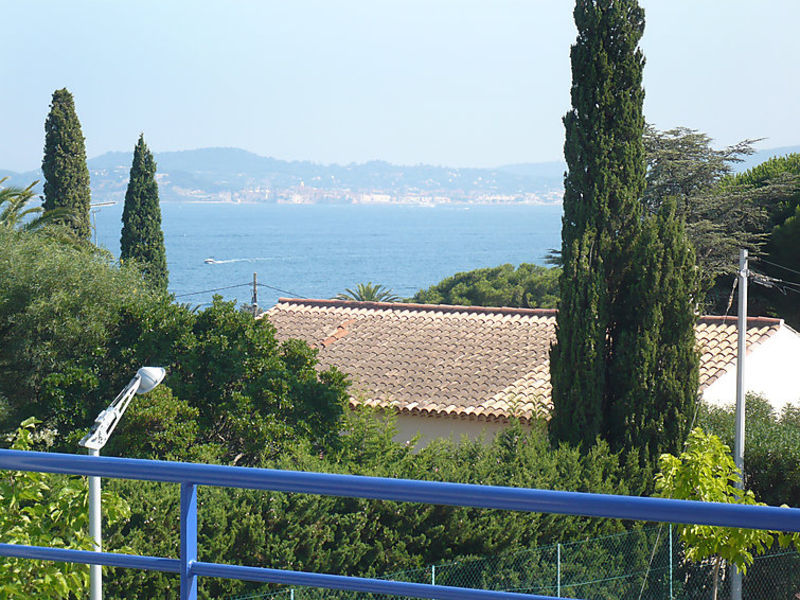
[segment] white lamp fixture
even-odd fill
[[[98,456],[121,419],[134,395],[148,393],[160,384],[166,373],[165,369],[160,367],[142,367],[109,406],[98,415],[90,432],[80,440],[79,445],[88,449],[91,455]],[[93,539],[94,551],[101,552],[101,510],[100,477],[89,476],[89,524],[90,534]],[[102,571],[100,565],[90,565],[90,600],[102,600]]]

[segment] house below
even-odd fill
[[[276,328],[278,339],[300,338],[317,348],[321,369],[333,365],[350,375],[353,382],[351,402],[397,411],[398,440],[406,441],[418,433],[424,438],[493,435],[514,417],[527,424],[533,420],[548,418],[552,407],[548,352],[555,339],[556,310],[550,309],[529,309],[319,300],[282,299],[265,314]],[[779,411],[785,403],[800,401],[800,335],[778,319],[755,317],[748,319],[748,355],[746,381],[749,390],[764,394]],[[731,404],[735,397],[737,333],[735,317],[700,317],[696,329],[701,356],[699,392],[712,404]]]

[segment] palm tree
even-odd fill
[[[32,188],[39,182],[35,181],[26,188],[11,186],[0,188],[0,228],[15,229],[25,231],[37,231],[55,223],[69,218],[70,211],[63,208],[47,210],[40,206],[25,208],[35,195]],[[4,183],[9,177],[0,178],[0,184]]]
[[[337,295],[334,299],[370,302],[398,302],[402,299],[393,293],[393,291],[379,284],[373,285],[371,281],[367,283],[359,283],[354,291],[348,288],[345,292]]]

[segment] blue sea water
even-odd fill
[[[531,262],[542,264],[548,249],[560,246],[561,206],[396,206],[163,203],[162,216],[170,279],[169,288],[181,302],[200,305],[209,303],[214,292],[207,290],[251,283],[254,271],[260,283],[280,289],[259,288],[258,300],[263,309],[271,306],[281,297],[329,298],[359,283],[369,281],[385,285],[404,298],[457,272],[509,263]],[[122,204],[98,209],[96,217],[98,242],[118,257]],[[243,286],[219,291],[226,298],[249,303],[251,290]],[[215,258],[217,264],[205,264],[205,258]]]

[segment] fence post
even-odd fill
[[[561,598],[561,544],[557,542],[557,597]]]
[[[181,483],[180,494],[180,558],[181,564],[180,569],[180,600],[197,600],[197,576],[192,573],[192,565],[197,559],[197,486],[192,483]]]
[[[431,585],[436,585],[436,566],[432,564],[431,569]]]
[[[671,522],[669,525],[669,600],[673,600],[673,526]]]

